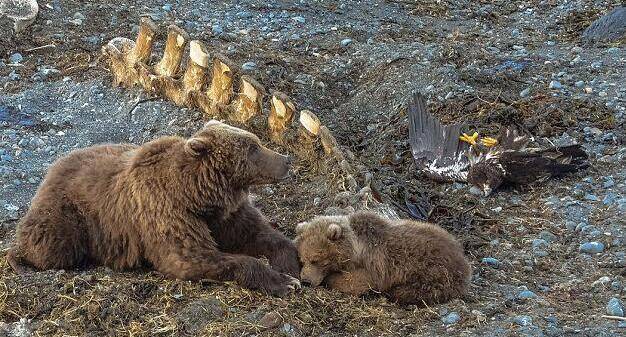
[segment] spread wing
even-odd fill
[[[409,127],[409,140],[414,158],[419,168],[429,177],[434,180],[446,182],[457,181],[466,181],[469,162],[465,154],[469,148],[467,144],[459,140],[462,124],[443,125],[436,117],[427,112],[425,98],[419,93],[415,93],[408,105]]]

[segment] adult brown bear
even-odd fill
[[[45,269],[75,268],[93,265],[105,265],[117,270],[125,270],[147,265],[171,277],[183,279],[210,279],[222,281],[235,281],[245,287],[282,295],[298,286],[299,263],[295,247],[291,241],[274,229],[249,200],[248,186],[275,182],[287,177],[290,165],[289,158],[265,148],[253,134],[217,121],[210,121],[191,138],[163,137],[139,146],[125,144],[96,146],[75,151],[53,164],[33,200],[30,209],[18,225],[16,245],[9,251],[8,260],[17,272],[28,268]],[[262,256],[269,260],[270,267],[256,258]]]

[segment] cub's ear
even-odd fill
[[[296,225],[296,234],[301,234],[306,228],[308,224],[307,222],[301,222]]]
[[[327,229],[327,235],[328,239],[333,240],[337,240],[341,238],[342,236],[342,228],[337,224],[332,224],[331,223]]]
[[[187,140],[185,144],[185,150],[190,154],[194,156],[199,156],[205,154],[209,149],[207,144],[204,140],[200,138],[196,138],[192,137]]]

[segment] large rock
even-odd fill
[[[607,42],[626,41],[626,7],[618,7],[594,21],[582,34],[582,40],[587,43]]]

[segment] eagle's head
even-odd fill
[[[485,196],[489,195],[503,183],[504,179],[504,173],[499,163],[495,161],[482,161],[470,167],[467,177],[467,181],[471,184],[482,190]]]

